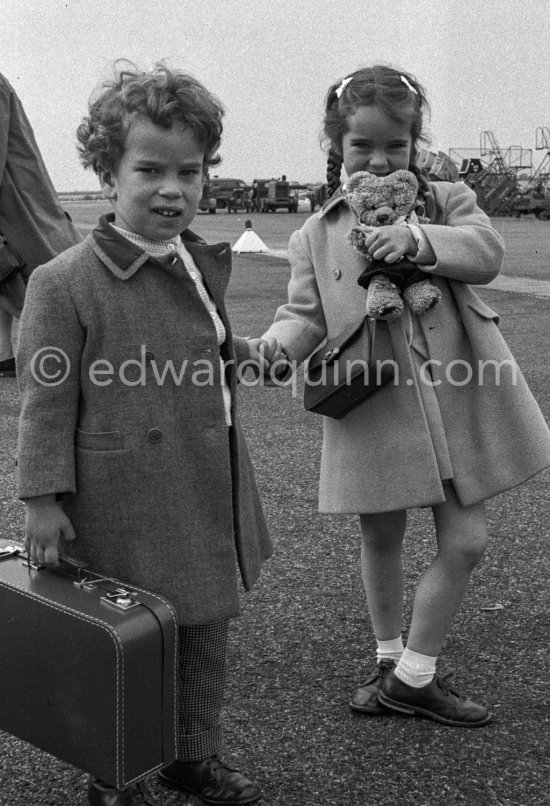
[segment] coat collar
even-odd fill
[[[329,212],[341,203],[345,203],[347,205],[346,199],[341,187],[337,189],[323,205],[319,213],[319,217],[322,218]]]
[[[114,220],[114,214],[110,213],[100,217],[98,224],[86,239],[92,250],[107,268],[119,279],[128,280],[147,262],[153,262],[163,266],[167,260],[171,262],[173,257],[157,259],[142,250],[119,233],[111,225]],[[195,261],[208,286],[213,292],[221,291],[222,295],[229,281],[231,253],[228,242],[208,246],[204,240],[187,228],[180,234],[185,246]],[[220,267],[227,270],[220,272]]]

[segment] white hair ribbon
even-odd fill
[[[400,75],[400,80],[405,84],[408,89],[416,95],[418,95],[418,94],[417,90],[413,87],[404,75]]]
[[[336,95],[339,100],[341,96],[348,84],[352,81],[352,77],[348,77],[343,79],[340,85],[336,90]]]

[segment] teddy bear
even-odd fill
[[[377,176],[365,171],[358,171],[350,176],[345,189],[348,204],[357,217],[357,224],[348,235],[348,240],[355,250],[366,257],[368,265],[358,279],[358,283],[367,290],[366,311],[370,318],[392,322],[400,317],[404,309],[403,299],[414,314],[422,315],[441,300],[441,292],[419,268],[416,264],[404,257],[395,264],[389,264],[382,260],[375,260],[366,252],[365,241],[375,227],[394,224],[423,223],[428,221],[426,217],[419,218],[414,210],[418,193],[418,181],[414,173],[402,169],[385,176]]]

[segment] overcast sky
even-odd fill
[[[111,75],[112,61],[124,56],[145,69],[158,59],[191,72],[220,97],[227,109],[220,175],[246,179],[283,174],[303,182],[324,180],[325,159],[319,145],[324,96],[330,84],[358,67],[381,61],[411,71],[426,86],[433,110],[429,128],[434,149],[479,149],[481,131],[492,131],[503,149],[513,145],[532,148],[535,165],[546,152],[534,151],[536,127],[550,126],[550,29],[548,0],[276,0],[88,0],[2,0],[0,31],[0,70],[11,82],[21,98],[57,190],[97,188],[96,177],[80,168],[76,155],[74,131],[86,110],[89,95],[100,80]]]

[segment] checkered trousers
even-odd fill
[[[226,651],[229,619],[201,625],[179,626],[178,689],[178,727],[177,758],[182,761],[199,761],[221,752],[222,738],[221,717],[226,675]]]

